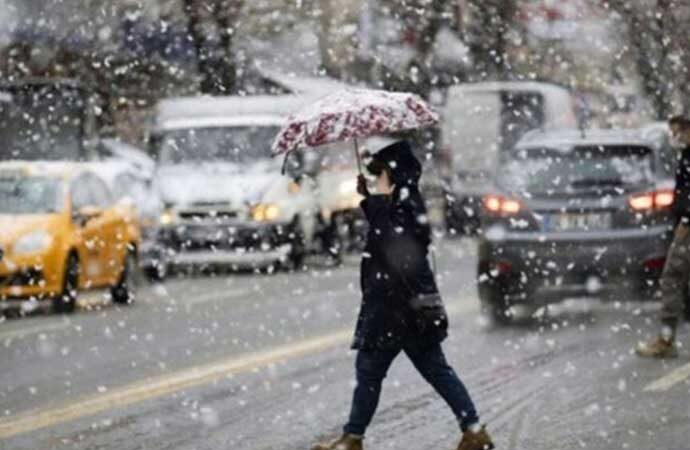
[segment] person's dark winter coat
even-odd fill
[[[674,210],[678,221],[690,225],[690,146],[684,149],[676,171],[676,180],[675,193]]]
[[[374,155],[372,164],[383,164],[388,168],[394,188],[392,196],[370,195],[362,201],[361,206],[369,223],[369,230],[361,267],[362,302],[353,344],[353,349],[386,349],[400,347],[412,341],[415,345],[431,345],[442,341],[447,335],[447,330],[441,326],[420,334],[416,327],[414,314],[409,305],[410,299],[417,294],[438,293],[433,273],[428,262],[428,247],[431,242],[431,231],[427,218],[425,205],[418,186],[421,175],[421,165],[414,155],[408,142],[400,141],[385,148]]]

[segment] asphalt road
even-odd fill
[[[348,348],[358,306],[358,264],[355,257],[341,268],[329,269],[315,264],[305,273],[197,275],[142,287],[135,306],[119,308],[92,294],[73,316],[61,317],[41,312],[0,322],[0,449],[168,449],[305,450],[318,438],[337,434],[348,412],[353,382],[353,354]],[[687,450],[690,446],[690,335],[687,325],[679,336],[686,345],[677,361],[641,361],[631,353],[635,343],[654,332],[655,305],[632,303],[599,304],[595,301],[573,300],[550,310],[541,320],[525,320],[506,328],[494,328],[480,317],[474,284],[475,255],[473,242],[456,240],[439,242],[439,281],[451,314],[451,337],[444,343],[448,357],[468,386],[500,449],[651,449]],[[380,406],[365,443],[368,449],[455,449],[460,434],[449,410],[402,356],[389,372]]]

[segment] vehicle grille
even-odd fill
[[[31,268],[26,270],[9,275],[4,276],[0,276],[0,286],[33,286],[37,285],[44,280],[44,275],[42,271],[38,269]]]
[[[239,216],[237,209],[233,205],[228,202],[201,202],[193,202],[192,204],[178,210],[178,216],[184,221],[190,221],[199,222],[206,221],[219,222],[236,218]]]
[[[192,210],[187,210],[178,212],[179,217],[184,220],[222,220],[236,218],[238,217],[238,213],[235,211],[224,211],[210,210],[206,211]]]
[[[265,245],[274,246],[289,240],[288,230],[284,230],[280,227],[261,229],[203,225],[191,225],[169,230],[161,237],[175,250],[196,250],[213,248],[219,250],[232,250],[240,248],[247,249],[259,249]]]

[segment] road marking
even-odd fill
[[[29,327],[13,330],[7,330],[0,333],[0,340],[8,339],[12,339],[18,337],[24,337],[28,335],[34,334],[38,334],[53,331],[57,331],[69,328],[72,325],[68,322],[60,322],[58,323],[51,323],[39,325],[33,327]]]
[[[648,385],[644,389],[645,392],[663,392],[668,390],[678,383],[682,382],[690,377],[690,363],[675,369],[666,375]]]
[[[352,336],[352,328],[346,328],[323,335],[280,346],[270,350],[251,353],[143,380],[116,388],[106,393],[88,397],[59,406],[25,412],[0,420],[0,440],[44,428],[149,400],[189,388],[207,384],[227,376],[250,372],[258,368],[319,352],[348,343]],[[450,316],[477,310],[476,302],[465,297],[457,301],[449,302],[447,309]]]

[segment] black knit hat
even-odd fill
[[[421,177],[422,169],[421,164],[414,155],[409,141],[405,140],[401,140],[387,146],[380,150],[372,156],[372,160],[367,166],[367,170],[374,175],[378,176],[383,170],[388,170],[392,183],[400,187],[407,185],[416,185]]]

